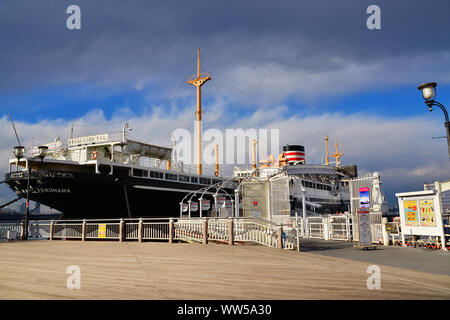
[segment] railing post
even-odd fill
[[[277,230],[277,235],[278,245],[277,245],[279,249],[283,249],[283,241],[282,237],[283,233],[283,229],[282,226],[279,226]]]
[[[172,244],[173,243],[174,231],[174,220],[171,218],[170,217],[169,224],[169,244]]]
[[[142,218],[139,219],[138,230],[138,242],[140,243],[142,242],[143,234],[143,222]]]
[[[82,227],[82,241],[85,241],[86,237],[86,220],[83,220]]]
[[[202,222],[202,227],[203,239],[202,243],[204,244],[208,244],[208,223],[207,219],[204,219]]]
[[[54,222],[55,221],[51,220],[50,225],[49,236],[49,240],[53,240],[54,226]]]
[[[124,234],[124,220],[122,219],[120,219],[119,230],[119,242],[123,242]]]
[[[234,243],[234,223],[233,218],[229,217],[228,220],[228,244],[232,246]]]

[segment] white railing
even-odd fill
[[[229,223],[228,219],[216,219],[212,218],[208,220],[208,239],[214,241],[228,241],[229,233]]]
[[[19,238],[21,233],[22,227],[20,223],[1,223],[0,226],[0,239],[6,239],[8,230],[11,231],[15,231],[16,233],[16,239],[18,239]]]
[[[203,240],[202,219],[181,219],[174,223],[174,232],[175,234],[174,239],[177,240],[191,241],[202,242]]]
[[[320,239],[345,240],[349,241],[351,237],[350,217],[345,216],[335,217],[309,217],[305,219],[292,217],[291,222],[286,225],[278,225],[272,222],[256,218],[237,218],[233,217],[221,218],[212,217],[198,218],[160,218],[84,220],[61,220],[49,222],[30,222],[29,239],[67,239],[90,240],[136,240],[140,242],[147,240],[184,241],[206,243],[210,241],[228,242],[232,244],[236,242],[251,242],[276,248],[294,249],[298,247],[299,239],[306,237]],[[21,223],[11,224],[0,223],[0,236],[6,237],[5,230],[16,230],[20,236]]]
[[[70,238],[77,238],[81,239],[82,237],[82,232],[83,224],[81,223],[55,223],[53,227],[53,238],[63,238],[61,239]]]
[[[44,240],[49,239],[50,235],[50,229],[51,223],[49,222],[30,222],[29,225],[29,229],[28,238],[34,240]]]
[[[154,240],[168,240],[169,238],[169,222],[151,222],[149,223],[143,223],[143,239]]]
[[[239,219],[235,220],[234,231],[234,237],[235,241],[251,242],[255,242],[264,245],[273,247],[277,247],[278,239],[277,231],[276,231],[271,223],[265,223],[260,221]]]
[[[307,222],[306,221],[308,233],[309,238],[324,239],[324,225],[323,218],[321,217],[310,217],[306,218]]]
[[[349,241],[351,240],[350,219],[349,217],[345,216],[337,216],[328,218],[329,220],[330,239],[333,240],[342,240]]]
[[[139,223],[133,222],[127,222],[125,225],[125,238],[127,239],[138,240],[139,238]]]
[[[370,213],[371,234],[373,243],[378,243],[383,241],[383,234],[382,230],[383,226],[382,221],[382,216],[381,212],[379,213]]]
[[[86,233],[85,238],[88,239],[119,239],[119,235],[120,223],[86,223]]]

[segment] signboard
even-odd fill
[[[225,197],[217,197],[217,207],[219,208],[224,207],[224,206],[226,199]]]
[[[406,247],[406,236],[438,236],[441,240],[446,238],[445,224],[442,213],[441,192],[437,190],[422,190],[418,191],[399,193],[394,194],[398,197],[400,213],[402,242]],[[445,246],[441,249],[446,250]]]
[[[99,134],[97,135],[88,136],[82,137],[72,138],[68,140],[68,146],[74,146],[84,144],[90,144],[94,143],[107,142],[109,138],[108,134]]]
[[[392,222],[390,223],[386,223],[385,226],[385,230],[391,234],[398,234],[399,232],[398,223],[396,222]]]
[[[106,238],[106,224],[99,224],[98,229],[98,237],[101,238]]]
[[[191,212],[193,211],[197,211],[198,209],[198,202],[193,202],[192,200],[191,205]]]
[[[225,208],[232,208],[232,202],[229,200],[228,199],[225,203]]]
[[[405,221],[405,225],[408,226],[419,226],[418,210],[417,205],[417,201],[415,200],[404,200],[403,205],[404,205]]]
[[[371,245],[372,243],[371,233],[370,218],[370,214],[368,210],[360,210],[358,213],[358,220],[359,240],[359,244],[362,245]]]
[[[434,211],[434,206],[433,201],[434,200],[431,199],[427,200],[421,200],[419,201],[420,209],[420,220],[421,226],[431,227],[435,227],[436,225],[436,219]]]
[[[188,211],[188,204],[183,203],[182,206],[182,212],[184,212]]]
[[[367,187],[363,187],[365,188],[359,188],[360,199],[360,203],[359,207],[362,208],[370,208],[370,201],[369,190],[371,190]]]
[[[203,200],[202,203],[202,210],[209,210],[210,208],[210,200]]]
[[[48,147],[48,153],[54,152],[56,150],[60,149],[62,146],[62,142],[60,141],[57,141],[50,143],[42,145]],[[39,154],[39,148],[37,147],[33,147],[30,151],[30,156],[35,156]]]

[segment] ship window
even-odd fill
[[[150,171],[150,177],[153,178],[162,179],[164,178],[164,174],[161,172],[154,171]]]
[[[146,170],[142,170],[142,176],[144,177],[148,177],[148,171]]]
[[[138,177],[142,177],[143,173],[144,172],[140,169],[132,169],[133,171],[133,176]]]
[[[200,184],[204,184],[208,185],[211,184],[211,180],[207,178],[204,178],[200,177],[200,181],[199,179]]]
[[[179,175],[179,181],[186,182],[190,182],[190,177],[188,176],[183,175]]]
[[[177,175],[175,174],[166,173],[165,175],[165,179],[167,180],[171,180],[176,181],[177,179]]]
[[[115,166],[113,170],[113,171],[115,175],[123,177],[124,176],[129,176],[130,172],[130,170],[131,169],[117,166]]]
[[[191,177],[191,182],[194,183],[198,183],[198,178],[196,177]]]

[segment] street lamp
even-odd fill
[[[23,235],[23,240],[27,240],[28,239],[29,211],[29,199],[30,187],[31,165],[30,163],[32,159],[24,156],[25,147],[23,146],[15,146],[14,149],[14,154],[19,162],[21,158],[25,158],[27,161],[28,172],[27,179],[27,183],[26,206],[25,223]],[[39,153],[38,157],[41,159],[41,163],[47,154],[48,148],[47,146],[46,146],[40,146],[38,147]]]
[[[433,106],[437,106],[437,107],[441,108],[444,113],[445,119],[445,124],[447,139],[449,159],[450,161],[450,124],[448,114],[446,108],[440,103],[434,100],[435,99],[437,95],[436,86],[436,82],[428,82],[430,83],[425,83],[418,86],[418,90],[422,91],[423,98],[425,99],[425,103],[428,107],[430,112],[433,111]]]
[[[41,160],[42,163],[43,161],[43,160],[47,154],[48,150],[48,146],[40,146],[38,147],[39,153],[39,157]]]

